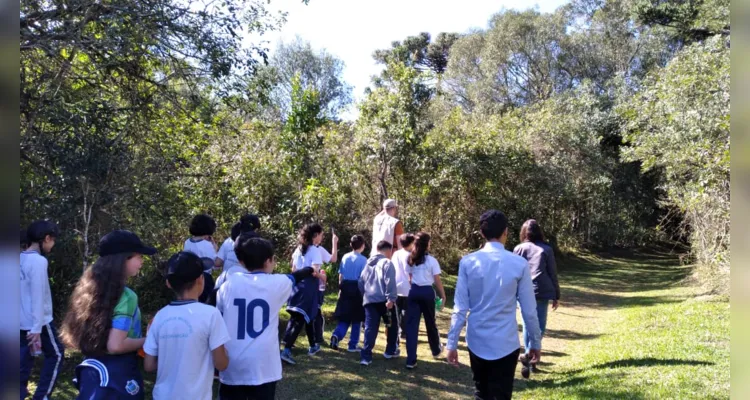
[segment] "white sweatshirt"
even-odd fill
[[[48,260],[36,251],[25,251],[20,254],[20,270],[21,274],[20,297],[20,329],[29,331],[32,333],[41,333],[43,326],[48,324],[53,320],[52,307],[52,299],[48,276]]]

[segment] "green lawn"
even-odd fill
[[[687,280],[689,268],[679,266],[676,257],[660,252],[633,252],[625,254],[582,255],[568,259],[559,267],[563,299],[557,312],[550,311],[540,373],[525,381],[517,370],[514,398],[545,399],[702,399],[729,398],[729,304],[727,299],[704,295]],[[471,397],[473,387],[465,344],[461,342],[459,355],[462,366],[457,368],[431,358],[424,334],[420,337],[419,368],[410,371],[404,368],[405,359],[387,360],[381,357],[386,340],[381,332],[374,363],[368,367],[359,366],[357,354],[326,349],[314,357],[305,356],[306,338],[301,334],[296,354],[297,366],[284,366],[284,378],[277,389],[278,399],[463,399]],[[73,399],[77,393],[70,382],[73,369],[81,357],[69,353],[69,359],[54,398]],[[444,338],[451,318],[448,310],[439,314],[440,333]],[[335,297],[329,295],[323,312],[332,315]],[[444,281],[449,289],[449,303],[455,278],[445,276]],[[153,384],[154,376],[146,373],[147,391]],[[329,321],[326,326],[328,339],[334,323]]]

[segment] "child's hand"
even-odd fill
[[[332,235],[332,243],[333,245],[337,245],[339,241],[339,240],[338,236],[334,233]]]

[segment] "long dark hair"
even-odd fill
[[[535,219],[528,219],[522,226],[520,233],[520,242],[542,242],[545,240],[543,232],[541,227]]]
[[[323,227],[318,223],[311,223],[306,225],[299,231],[298,236],[298,246],[303,256],[305,255],[309,247],[312,243],[313,237],[318,234],[323,232]]]
[[[424,264],[428,249],[429,244],[431,239],[429,234],[424,232],[420,232],[415,235],[414,248],[410,254],[408,260],[408,264],[412,266]]]
[[[108,337],[112,324],[114,309],[123,293],[126,279],[125,272],[125,263],[134,255],[131,253],[120,253],[101,257],[91,267],[87,268],[78,282],[70,299],[68,310],[63,323],[61,334],[62,339],[67,346],[80,350],[85,355],[90,356],[106,354]]]
[[[232,227],[230,236],[233,241],[237,239],[241,234],[246,233],[253,233],[262,227],[258,216],[254,214],[246,214],[241,217],[239,222],[235,223]]]

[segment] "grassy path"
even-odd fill
[[[563,298],[557,313],[550,310],[540,373],[532,375],[530,380],[522,379],[518,367],[514,398],[527,399],[723,399],[729,397],[729,304],[727,299],[700,295],[698,290],[684,282],[690,269],[679,266],[676,257],[656,252],[588,255],[568,259],[559,269]],[[326,349],[312,358],[302,353],[307,340],[301,335],[296,353],[297,366],[284,366],[284,380],[278,385],[277,398],[285,399],[470,399],[473,389],[465,342],[460,343],[460,368],[453,368],[441,360],[431,359],[423,326],[420,338],[418,369],[404,369],[405,358],[386,360],[382,357],[386,337],[381,333],[376,347],[374,363],[368,367],[359,366],[357,354]],[[55,398],[73,399],[76,393],[69,382],[78,357],[72,355]],[[439,316],[439,330],[444,339],[450,322],[450,314],[447,308]],[[333,300],[329,298],[323,310],[332,314]],[[446,287],[453,288],[455,278],[445,276]],[[146,375],[147,385],[153,385],[154,375]],[[328,338],[333,327],[330,322],[326,327]]]

